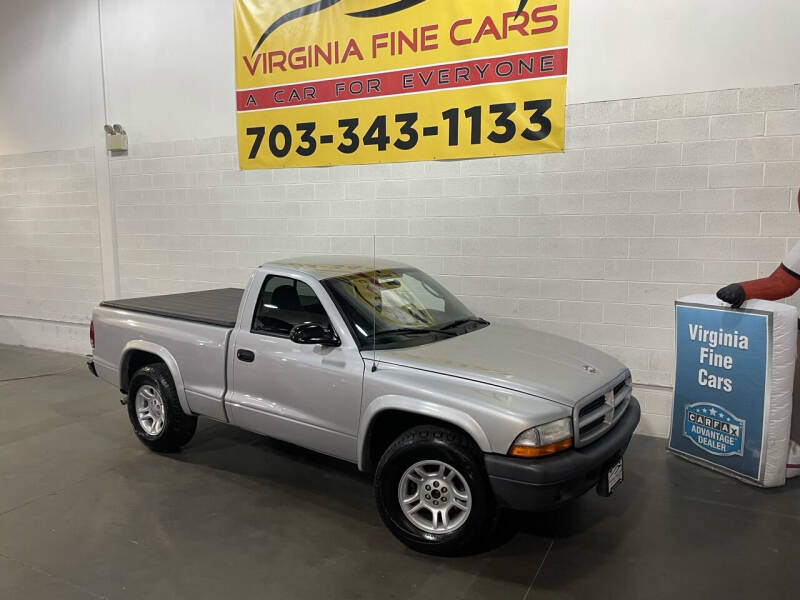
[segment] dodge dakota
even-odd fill
[[[91,372],[122,390],[134,433],[155,452],[175,452],[192,439],[200,415],[355,463],[361,470],[374,473],[374,491],[379,514],[390,531],[411,549],[436,554],[455,554],[479,543],[492,526],[498,508],[545,511],[594,489],[607,497],[623,479],[622,457],[641,415],[627,367],[608,354],[569,339],[525,328],[490,322],[476,315],[434,278],[404,263],[369,259],[316,256],[275,261],[256,268],[244,290],[232,288],[102,302],[93,312],[90,332],[93,351],[89,366]]]

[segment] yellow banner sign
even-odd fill
[[[239,156],[241,169],[319,166],[498,156],[559,151],[563,150],[567,57],[568,0],[497,0],[477,2],[455,2],[448,0],[255,0],[235,0],[236,97]]]

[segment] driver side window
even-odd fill
[[[322,305],[313,290],[304,282],[283,276],[271,275],[265,279],[258,299],[254,315],[251,331],[257,333],[287,337],[294,326],[303,323],[313,323],[318,324],[326,328],[330,328],[330,322]]]

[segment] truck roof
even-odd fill
[[[311,276],[319,280],[379,269],[410,268],[409,264],[368,256],[338,255],[313,255],[275,260],[261,265],[261,269],[273,266],[292,269]]]

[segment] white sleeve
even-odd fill
[[[782,264],[785,267],[797,276],[800,276],[800,243],[798,241],[783,259]]]

